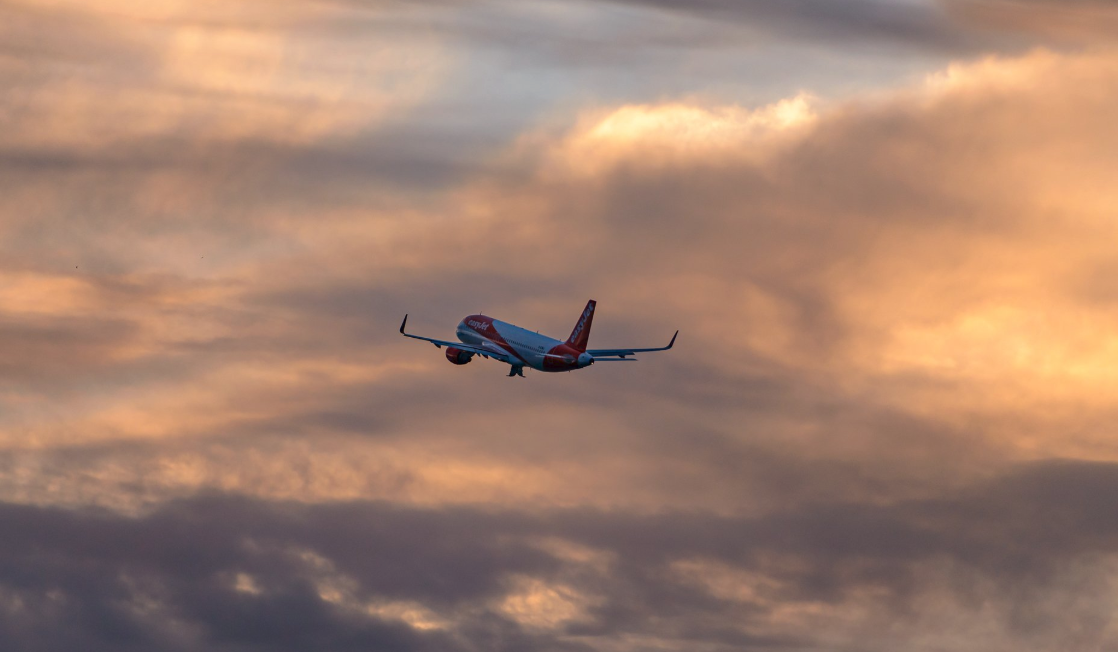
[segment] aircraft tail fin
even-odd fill
[[[575,327],[566,343],[579,351],[585,351],[587,347],[596,301],[590,300],[587,304]]]

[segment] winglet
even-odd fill
[[[402,334],[406,334],[405,332],[405,328],[408,315],[406,313],[402,323],[401,324],[400,329],[400,333]],[[674,342],[674,337],[673,340]]]
[[[679,332],[678,329],[673,336],[669,344],[670,345],[667,345],[666,349],[670,349],[673,347]]]

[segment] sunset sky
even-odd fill
[[[45,651],[834,652],[1097,652],[1118,650],[1118,3],[1094,0],[0,0],[0,649]],[[506,378],[507,366],[489,360],[455,368],[434,347],[398,335],[404,313],[415,333],[449,339],[463,315],[480,312],[564,339],[589,298],[599,301],[590,346],[661,346],[680,329],[674,350],[572,373]]]

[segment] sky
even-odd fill
[[[0,649],[45,651],[735,652],[1118,651],[1118,432],[1118,126],[1118,5],[1108,0],[399,0],[0,0]],[[449,339],[462,316],[479,312],[563,339],[590,297],[599,301],[590,346],[661,346],[679,328],[676,348],[627,364],[510,379],[499,362],[450,366],[440,350],[398,335],[402,315],[418,334]]]

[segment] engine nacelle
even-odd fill
[[[451,347],[447,347],[445,354],[447,359],[453,364],[458,365],[463,365],[467,364],[471,361],[474,354],[470,352]]]

